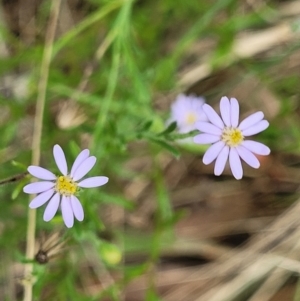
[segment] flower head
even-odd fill
[[[82,150],[75,160],[69,174],[67,164],[63,150],[59,145],[55,145],[53,149],[54,158],[61,175],[57,176],[48,170],[38,166],[29,166],[28,171],[31,175],[44,181],[37,182],[26,185],[23,189],[24,192],[30,194],[39,194],[30,202],[29,207],[33,209],[41,206],[49,201],[43,216],[44,221],[50,221],[55,215],[60,205],[62,216],[65,224],[68,228],[72,227],[74,223],[74,217],[81,222],[84,218],[84,214],[82,206],[76,195],[80,188],[88,188],[102,186],[108,182],[108,177],[102,176],[92,177],[79,181],[81,179],[92,169],[96,162],[96,158],[93,156],[89,156],[90,153],[88,149]]]
[[[261,143],[250,140],[245,140],[245,137],[251,136],[265,130],[269,125],[268,121],[263,120],[264,116],[263,112],[257,112],[247,117],[239,125],[239,102],[234,98],[229,99],[226,97],[222,97],[220,103],[221,118],[212,107],[206,104],[203,105],[203,110],[208,118],[209,122],[197,122],[195,127],[203,133],[194,137],[194,142],[200,144],[212,144],[205,153],[203,159],[203,163],[207,165],[216,159],[214,171],[215,175],[220,175],[223,171],[228,158],[231,171],[236,179],[241,179],[243,175],[243,171],[240,157],[249,165],[254,168],[258,168],[260,164],[257,158],[254,154],[261,155],[267,155],[271,152],[268,147]]]
[[[191,96],[187,96],[183,94],[177,96],[175,101],[171,107],[171,117],[168,123],[176,121],[180,133],[187,133],[191,131],[196,129],[195,125],[197,121],[207,121],[207,118],[205,114],[202,109],[202,107],[205,102],[204,98],[190,95]]]

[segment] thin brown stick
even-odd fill
[[[40,157],[40,146],[42,133],[45,102],[49,71],[54,39],[57,25],[61,0],[53,0],[52,3],[51,13],[47,29],[45,40],[44,52],[41,66],[40,79],[38,85],[38,93],[36,105],[36,111],[34,123],[34,129],[32,145],[32,165],[39,165]],[[26,256],[29,261],[34,258],[35,239],[36,217],[36,210],[32,209],[29,209],[28,214]],[[25,265],[24,278],[24,301],[32,301],[32,291],[34,280],[32,275],[33,269],[33,263],[29,263]]]
[[[22,179],[27,175],[28,175],[28,172],[26,172],[19,174],[2,180],[0,180],[0,185],[4,185],[10,183],[12,183],[18,181]]]
[[[284,23],[280,23],[270,28],[253,33],[249,33],[245,36],[236,39],[233,44],[232,51],[219,67],[222,68],[228,67],[228,66],[241,59],[252,57],[264,51],[266,51],[276,46],[286,42],[290,41],[300,36],[297,33],[292,31],[291,24],[286,22]],[[208,58],[205,63],[203,63],[184,73],[179,80],[179,85],[184,88],[188,88],[207,77],[213,72],[213,67]]]

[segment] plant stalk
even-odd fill
[[[48,80],[49,70],[53,48],[53,44],[57,25],[61,0],[52,0],[52,5],[45,38],[45,43],[43,56],[41,66],[36,105],[36,111],[34,123],[34,128],[32,144],[32,165],[39,165],[40,159],[40,148],[43,124],[43,120],[45,103]],[[28,208],[27,234],[26,239],[27,244],[26,247],[26,260],[33,260],[34,256],[36,221],[36,210]],[[34,283],[33,270],[33,263],[25,263],[24,280],[24,296],[23,301],[32,301],[32,291]]]

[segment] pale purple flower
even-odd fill
[[[218,176],[223,172],[226,163],[228,159],[231,170],[236,179],[241,179],[243,175],[243,171],[240,157],[249,165],[254,168],[260,167],[260,162],[254,154],[261,155],[266,155],[270,154],[270,149],[262,143],[250,140],[245,140],[245,137],[251,136],[265,130],[269,125],[268,121],[263,120],[264,116],[263,112],[257,112],[247,117],[239,125],[239,102],[234,98],[229,99],[226,97],[222,97],[220,103],[221,119],[212,107],[206,104],[203,105],[203,110],[208,118],[209,122],[197,122],[196,126],[202,133],[194,137],[194,142],[200,144],[212,144],[205,153],[203,159],[203,163],[207,165],[216,159],[214,171],[214,174]]]
[[[168,122],[169,123],[176,121],[178,127],[179,133],[187,133],[191,131],[196,129],[195,123],[198,121],[207,121],[206,115],[202,109],[202,107],[205,102],[204,98],[191,95],[187,96],[183,94],[179,94],[174,102],[171,107],[171,117]]]
[[[84,218],[84,212],[81,204],[76,195],[80,188],[89,188],[102,186],[108,182],[108,178],[104,176],[100,176],[92,177],[79,181],[81,179],[92,169],[96,162],[96,157],[92,156],[89,156],[90,153],[88,149],[81,151],[74,162],[70,172],[68,172],[67,164],[63,150],[59,145],[55,145],[53,149],[53,153],[56,164],[62,175],[57,176],[48,170],[38,166],[29,166],[28,171],[31,175],[44,181],[36,182],[26,185],[23,189],[24,192],[30,194],[39,194],[30,202],[29,207],[33,209],[41,206],[48,202],[43,217],[44,221],[48,222],[54,217],[60,205],[60,207],[65,225],[70,229],[74,223],[74,217],[81,222]]]

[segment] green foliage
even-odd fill
[[[241,1],[233,0],[204,1],[168,0],[138,1],[130,0],[88,0],[79,15],[76,24],[63,32],[58,31],[54,45],[47,90],[41,149],[41,165],[59,174],[52,157],[52,146],[58,142],[65,150],[69,166],[82,148],[89,147],[92,155],[97,157],[97,165],[91,172],[91,176],[106,175],[111,179],[108,184],[98,189],[84,190],[80,196],[85,212],[85,220],[81,223],[77,222],[71,230],[60,230],[63,224],[60,214],[47,224],[42,220],[43,208],[37,210],[37,232],[67,231],[66,240],[71,251],[63,252],[53,264],[42,266],[35,264],[36,283],[34,293],[37,300],[98,300],[121,300],[120,296],[127,283],[148,272],[159,260],[160,251],[165,245],[172,243],[174,226],[180,215],[174,212],[162,166],[160,160],[162,155],[178,158],[186,151],[202,155],[207,146],[187,145],[179,142],[186,138],[194,137],[198,130],[184,134],[178,133],[176,123],[166,124],[166,112],[160,111],[158,100],[181,91],[178,86],[178,74],[192,58],[191,48],[200,41],[212,39],[216,45],[207,62],[217,70],[232,63],[232,49],[234,41],[241,31],[257,29],[266,26],[268,18],[277,15],[276,10],[263,6],[259,11],[251,11],[240,14]],[[11,29],[1,26],[0,33],[4,43],[9,46],[10,55],[0,58],[1,89],[0,102],[0,180],[22,173],[31,162],[31,146],[39,73],[44,46],[45,33],[50,7],[50,1],[44,1],[37,11],[36,20],[39,31],[35,40],[29,44],[14,35]],[[298,73],[270,80],[270,71],[300,48],[299,42],[283,52],[267,58],[250,58],[234,65],[237,69],[242,68],[245,75],[254,75],[274,92],[282,102],[282,118],[289,114],[290,118],[283,126],[278,119],[260,139],[279,150],[300,151],[299,112],[299,78]],[[24,248],[26,237],[28,198],[22,191],[25,182],[29,180],[28,176],[17,182],[0,186],[0,249],[5,246],[5,252],[18,251],[9,253],[14,261],[25,262],[19,250]],[[154,192],[154,211],[152,233],[133,233],[122,225],[105,223],[105,213],[118,211],[122,218],[138,209],[138,201],[123,193],[127,184],[143,178],[148,182]],[[94,251],[108,272],[118,270],[123,278],[108,285],[95,296],[87,298],[80,268],[89,266],[87,281],[99,281],[96,269],[89,260],[86,249]],[[141,171],[132,170],[125,165],[136,156],[150,157],[150,167]],[[126,266],[121,258],[136,252],[142,253],[145,259]],[[221,82],[206,94],[211,97],[218,93],[226,94],[227,82]],[[85,118],[83,123],[75,124],[72,109],[73,104],[79,107]],[[150,282],[145,300],[150,301],[162,300]],[[69,127],[64,128],[59,125],[58,118],[63,118],[69,122]],[[100,234],[106,231],[113,234],[107,239],[103,239]],[[84,71],[89,65],[93,70],[87,78]],[[87,83],[84,89],[77,89],[86,79]],[[61,103],[69,99],[68,105],[62,109]],[[299,30],[299,23],[294,23],[294,30]],[[9,75],[11,83],[7,87],[6,82]]]

